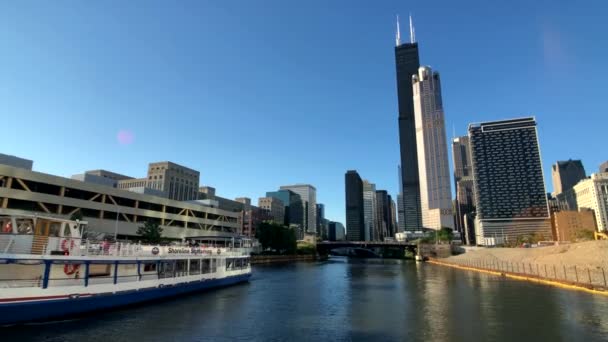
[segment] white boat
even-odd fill
[[[86,222],[38,216],[0,216],[0,325],[49,320],[118,307],[248,281],[251,274],[248,240],[236,238],[223,239],[204,237],[190,238],[189,244],[155,245],[85,239],[81,238]]]

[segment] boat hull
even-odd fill
[[[121,292],[73,297],[60,296],[60,298],[39,297],[34,300],[27,299],[17,302],[0,302],[0,325],[7,325],[31,322],[55,320],[61,318],[73,317],[82,314],[112,309],[125,306],[167,298],[194,292],[208,290],[248,281],[251,275],[250,273],[217,279],[211,279],[195,281],[168,286],[147,288]]]

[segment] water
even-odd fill
[[[3,341],[27,341],[31,340],[52,341],[262,341],[569,341],[608,341],[608,297],[566,290],[426,264],[380,260],[356,261],[333,257],[329,262],[256,267],[250,283],[162,302],[114,311],[75,320],[0,329]]]

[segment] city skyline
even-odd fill
[[[326,204],[327,218],[344,223],[343,170],[356,169],[396,198],[398,183],[393,170],[400,163],[396,119],[398,111],[393,58],[395,14],[412,12],[422,61],[441,70],[447,107],[446,127],[448,134],[465,135],[468,123],[534,115],[538,122],[547,191],[551,190],[550,166],[557,160],[580,159],[593,171],[605,158],[587,148],[601,144],[601,127],[589,124],[602,118],[601,107],[591,99],[600,97],[602,87],[592,81],[587,88],[564,90],[572,75],[590,73],[600,76],[607,70],[600,58],[606,49],[600,44],[584,44],[584,40],[602,39],[596,21],[574,15],[584,10],[568,4],[537,17],[543,6],[521,3],[518,11],[504,9],[504,17],[482,15],[495,10],[482,6],[471,13],[447,3],[433,11],[421,3],[411,8],[395,3],[366,8],[331,5],[325,13],[315,12],[315,25],[307,25],[317,2],[303,5],[301,13],[291,14],[288,7],[277,3],[267,24],[246,13],[256,12],[245,3],[212,8],[194,4],[167,10],[128,4],[121,14],[103,5],[66,7],[41,4],[33,9],[24,4],[2,5],[0,17],[11,29],[0,31],[7,52],[2,56],[12,72],[0,75],[0,83],[9,85],[0,91],[8,128],[1,152],[34,160],[37,171],[69,177],[83,170],[102,169],[135,176],[144,176],[140,166],[152,160],[170,160],[201,172],[201,185],[214,186],[225,198],[247,197],[255,199],[283,184],[308,183],[318,188],[318,201]],[[275,140],[293,139],[296,135],[313,132],[305,144],[290,143],[281,148],[263,138],[271,131]],[[476,88],[476,102],[467,101],[468,88],[487,83],[489,77],[494,85],[486,89]],[[341,55],[345,49],[357,45],[362,53],[345,62]],[[365,132],[376,138],[361,142],[346,138]],[[186,10],[193,12],[178,25],[160,25],[156,22],[173,23]],[[526,50],[530,52],[505,59],[505,41],[509,51]],[[74,22],[57,22],[64,12],[74,13]],[[572,114],[585,115],[587,121],[570,121]],[[293,23],[290,33],[285,33],[286,17]],[[39,139],[43,132],[56,132],[50,139]],[[345,123],[338,135],[332,130],[337,123]],[[107,15],[113,17],[115,27],[106,26]],[[236,25],[227,13],[243,18]],[[598,15],[603,12],[584,9],[586,15]],[[562,141],[564,130],[569,128],[569,141]],[[22,127],[21,120],[27,116],[29,127]],[[301,51],[302,44],[309,44],[309,51]],[[238,56],[249,52],[247,59],[226,56]],[[262,35],[267,42],[256,43]],[[99,40],[106,42],[100,51]],[[296,122],[292,117],[307,117]],[[364,151],[366,159],[357,158]],[[255,64],[259,71],[249,69]]]

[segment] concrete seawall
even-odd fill
[[[251,255],[251,265],[272,264],[280,263],[303,262],[309,262],[319,260],[316,255]]]
[[[584,283],[549,278],[528,274],[513,272],[501,271],[471,266],[467,266],[454,263],[438,259],[430,259],[426,262],[436,265],[444,266],[464,270],[472,271],[494,275],[517,280],[526,281],[547,285],[573,290],[608,296],[608,289],[606,286],[596,285],[592,285]]]

